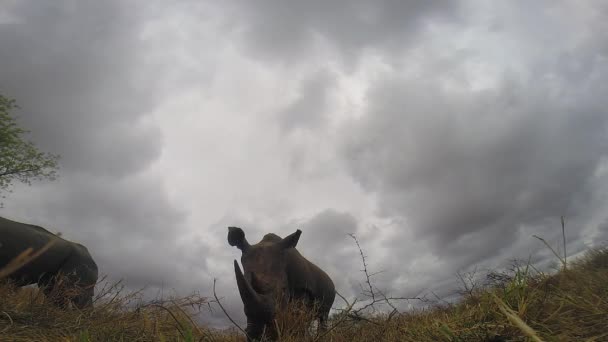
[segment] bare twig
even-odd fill
[[[151,306],[160,308],[168,312],[174,320],[178,325],[178,327],[177,327],[180,334],[183,338],[186,338],[184,333],[183,331],[185,330],[183,326],[176,317],[171,310],[160,304],[152,303],[145,305],[142,307],[147,307]]]
[[[180,310],[183,315],[184,316],[188,319],[193,327],[198,331],[200,335],[204,336],[205,335],[198,325],[193,321],[189,314],[186,313],[181,307],[181,305],[180,305],[173,300],[171,300],[171,301],[178,310]],[[187,303],[189,304],[193,307],[195,303],[191,302],[192,303]]]
[[[395,315],[401,313],[396,309],[394,309],[388,316],[386,322],[389,322]]]
[[[322,334],[318,335],[314,340],[314,342],[318,341],[328,334],[337,327],[343,323],[348,316],[348,314],[352,309],[358,300],[356,298],[351,305],[350,303],[345,310],[342,316],[339,320],[330,327]],[[341,295],[336,291],[336,292],[348,305],[348,301]]]
[[[368,271],[366,259],[362,249],[358,240],[354,234],[348,234],[355,242],[357,246],[362,260],[363,268],[362,272],[364,272],[366,279],[366,284],[369,288],[369,292],[367,296],[371,297],[372,301],[375,301],[375,295],[372,284],[371,283],[371,277]],[[365,291],[363,291],[363,294],[365,294]]]
[[[456,273],[463,286],[463,293],[472,296],[474,293],[479,284],[478,283],[475,279],[476,275],[478,272],[477,267],[472,271],[463,273],[459,271]]]
[[[565,226],[565,220],[564,216],[561,216],[562,235],[563,239],[564,258],[563,265],[564,263],[564,269],[566,269],[567,261],[566,245]]]
[[[249,338],[250,338],[246,331],[239,326],[231,317],[227,312],[221,303],[221,302],[216,293],[216,278],[214,278],[213,285],[213,291],[214,297],[217,303],[223,312],[226,316],[232,323],[235,326],[241,331]]]
[[[176,315],[167,307],[164,305],[170,304],[175,308],[181,312],[190,322],[195,329],[204,337],[206,336],[199,327],[192,319],[189,314],[184,311],[183,306],[190,306],[194,307],[195,305],[202,306],[202,304],[208,300],[195,294],[193,294],[183,298],[179,298],[178,300],[172,299],[165,300],[161,298],[160,300],[154,300],[137,308],[137,311],[147,307],[154,307],[162,309],[168,312],[176,323],[180,326],[176,327],[182,336],[182,337],[186,338],[184,333],[186,330],[184,326],[178,319]]]
[[[436,301],[443,302],[448,305],[451,305],[451,303],[450,303],[444,299],[440,297],[433,291],[431,291],[431,294],[433,294],[433,296],[438,300]]]
[[[345,302],[347,306],[350,305],[350,304],[347,299],[343,296],[337,291],[335,291],[338,296]]]
[[[362,313],[366,310],[371,308],[372,312],[376,312],[376,305],[382,303],[388,305],[392,310],[389,315],[389,319],[399,312],[399,311],[391,301],[398,300],[417,300],[425,302],[428,300],[423,297],[389,297],[384,292],[373,286],[371,278],[376,275],[384,271],[370,273],[368,267],[367,258],[364,253],[358,240],[354,234],[348,234],[355,242],[359,251],[363,266],[362,272],[365,274],[365,287],[360,284],[363,295],[369,298],[369,302],[356,310],[352,310],[345,316],[347,316],[355,320],[363,320],[372,323],[379,324],[364,317]],[[344,297],[343,300],[348,303]]]
[[[360,314],[359,311],[354,311],[352,312],[347,314],[347,316],[355,321],[363,321],[376,325],[380,325],[379,323],[371,320]]]

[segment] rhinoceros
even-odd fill
[[[91,307],[94,289],[98,276],[98,267],[85,246],[66,240],[41,227],[14,221],[0,217],[0,270],[21,253],[31,247],[35,251],[40,249],[53,239],[57,240],[42,254],[14,272],[7,277],[18,286],[23,286],[36,283],[50,299],[57,305],[62,305],[69,301],[79,308]],[[57,284],[61,286],[62,292],[51,295]]]
[[[292,300],[302,300],[310,309],[314,309],[316,318],[319,322],[319,328],[324,328],[336,294],[334,285],[331,279],[325,272],[302,256],[296,248],[301,233],[299,229],[294,233],[284,238],[271,233],[265,235],[261,241],[253,246],[249,244],[242,229],[237,227],[228,227],[228,241],[231,246],[235,246],[242,251],[241,261],[244,269],[244,275],[240,268],[238,262],[234,260],[235,275],[239,292],[244,305],[244,311],[247,318],[247,329],[248,341],[259,339],[264,331],[269,332],[271,336],[274,329],[273,321],[276,315],[276,308]]]

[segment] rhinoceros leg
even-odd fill
[[[248,319],[247,326],[245,330],[247,337],[247,342],[259,341],[268,340],[273,340],[272,336],[269,334],[270,332],[267,325],[259,322],[255,322]]]
[[[321,312],[319,318],[319,329],[318,327],[319,332],[324,332],[327,328],[327,322],[329,314],[329,311],[324,311],[326,312]]]
[[[72,299],[72,300],[77,307],[82,308],[92,306],[92,300],[94,293],[94,287],[96,284],[98,277],[98,269],[96,264],[86,248],[80,244],[75,244],[75,249],[70,258],[68,258],[60,270],[68,276],[73,286],[79,290],[78,295]]]
[[[57,273],[45,273],[38,281],[38,286],[42,291],[45,295],[46,299],[53,304],[59,307],[63,308],[66,306],[67,302],[64,297],[59,288],[58,282],[58,278],[62,276]]]
[[[97,266],[85,247],[75,243],[69,256],[64,261],[56,272],[52,274],[47,274],[39,280],[39,284],[43,289],[46,296],[59,306],[65,306],[66,302],[70,301],[78,308],[83,308],[92,306],[92,300],[94,293],[94,287],[97,281],[98,275],[98,271]]]

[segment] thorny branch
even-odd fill
[[[367,267],[366,258],[361,247],[359,242],[355,235],[351,233],[352,234],[348,234],[355,242],[359,251],[362,260],[363,268],[362,272],[364,272],[366,278],[365,280],[369,290],[367,293],[367,295],[364,290],[363,293],[370,297],[371,297],[373,303],[375,300],[375,294],[371,282]]]
[[[465,273],[458,271],[456,274],[462,284],[462,290],[460,294],[472,296],[476,290],[480,285],[476,279],[478,272],[477,266],[470,272],[465,272]]]
[[[376,310],[376,305],[382,303],[388,305],[392,310],[387,319],[390,320],[394,315],[399,313],[398,309],[393,305],[392,301],[399,300],[418,300],[424,302],[429,301],[424,297],[389,297],[382,291],[372,285],[371,277],[381,272],[377,272],[370,274],[368,268],[367,260],[365,255],[358,240],[354,234],[348,234],[355,242],[360,254],[363,266],[362,272],[365,274],[365,284],[367,289],[363,290],[362,294],[370,299],[370,302],[357,309],[347,313],[350,318],[357,320],[361,320],[370,321],[361,315],[362,313],[371,308],[374,313]]]

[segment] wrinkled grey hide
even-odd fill
[[[292,300],[303,300],[311,309],[315,309],[320,328],[324,329],[328,315],[335,298],[335,288],[333,282],[325,272],[302,256],[296,248],[301,233],[300,229],[283,239],[275,234],[266,234],[259,243],[252,245],[248,244],[242,229],[237,227],[228,227],[228,241],[231,246],[235,246],[242,251],[241,261],[244,269],[244,275],[235,259],[234,264],[238,289],[244,304],[244,309],[247,320],[247,328],[248,340],[259,339],[265,330],[271,336],[274,329],[273,321],[277,305],[283,305]]]
[[[58,296],[49,296],[56,300],[55,304],[64,305],[66,299],[72,302],[76,307],[81,308],[91,306],[94,289],[98,276],[98,268],[86,247],[77,243],[71,242],[61,238],[41,227],[17,222],[0,217],[0,269],[28,248],[33,248],[34,252],[46,245],[50,240],[56,238],[57,240],[47,251],[7,277],[20,287],[31,284],[38,284],[48,297],[57,283],[57,275],[63,275],[61,285],[65,289],[73,289],[77,291],[64,291],[66,298],[55,298]],[[67,299],[67,292],[71,293]]]

